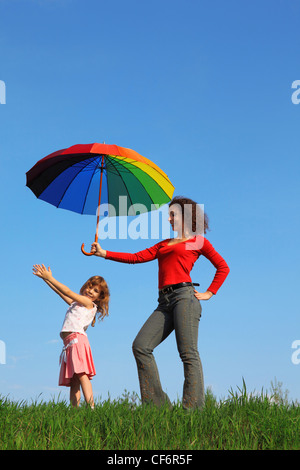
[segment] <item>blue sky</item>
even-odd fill
[[[175,194],[184,194],[204,205],[210,219],[211,230],[206,236],[229,264],[231,273],[215,297],[202,304],[203,312],[199,327],[199,348],[206,384],[218,398],[227,397],[230,387],[241,386],[243,376],[249,391],[268,389],[275,376],[289,392],[290,399],[299,399],[300,364],[292,363],[292,343],[300,339],[298,289],[299,241],[299,140],[300,106],[292,102],[292,82],[300,79],[298,54],[300,43],[299,2],[278,0],[228,1],[155,0],[150,2],[112,0],[108,2],[92,0],[0,0],[0,37],[1,57],[0,78],[6,85],[6,104],[0,104],[1,208],[2,217],[1,244],[1,307],[0,339],[6,345],[6,362],[0,365],[0,393],[17,400],[68,396],[68,389],[58,387],[58,358],[61,348],[59,333],[66,309],[65,305],[43,282],[32,275],[32,264],[39,263],[50,265],[55,277],[77,291],[89,276],[99,274],[106,278],[111,291],[110,317],[88,332],[97,371],[93,384],[95,396],[117,398],[126,390],[140,392],[131,345],[139,329],[157,305],[157,262],[134,266],[83,256],[79,249],[83,241],[88,247],[94,237],[96,218],[70,213],[38,200],[25,185],[25,174],[38,160],[52,152],[78,143],[105,142],[131,148],[153,161],[165,171],[175,186]],[[183,371],[173,334],[155,352],[163,387],[173,401],[182,396]],[[134,252],[154,244],[158,240],[103,240],[103,249]],[[214,267],[204,258],[200,258],[193,269],[193,280],[206,290],[214,274]]]

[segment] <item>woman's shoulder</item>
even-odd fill
[[[207,239],[202,235],[196,235],[186,242],[186,243],[189,247],[189,249],[198,250],[196,251],[200,250],[200,251],[206,247],[209,243]]]
[[[170,241],[174,239],[170,238],[167,238],[169,239],[165,239],[157,243],[157,245],[166,244],[170,242]]]
[[[168,244],[172,239],[170,238],[168,239],[166,239],[162,240],[151,246],[150,250],[158,250],[162,247]]]

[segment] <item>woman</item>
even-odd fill
[[[208,228],[208,221],[206,216],[195,202],[188,198],[176,197],[169,203],[169,221],[177,237],[160,242],[150,248],[133,254],[112,252],[102,249],[98,243],[93,243],[92,248],[94,255],[119,262],[132,263],[141,263],[157,259],[159,266],[159,305],[148,319],[139,332],[133,343],[133,351],[137,364],[141,393],[142,403],[151,402],[158,406],[166,401],[170,403],[168,396],[163,392],[153,352],[154,348],[167,338],[170,333],[175,330],[177,346],[184,368],[183,408],[202,408],[205,399],[202,366],[198,350],[198,327],[202,309],[199,300],[209,300],[220,288],[229,272],[229,268],[223,258],[218,254],[210,243],[200,233],[205,234]],[[216,268],[216,273],[212,282],[205,292],[198,292],[194,289],[189,272],[200,255],[204,255]]]

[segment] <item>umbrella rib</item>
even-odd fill
[[[70,186],[76,178],[81,172],[84,169],[92,162],[90,160],[71,180],[65,189],[65,190],[62,195],[59,204],[55,207],[59,208],[60,204],[61,204],[64,197],[66,193]],[[75,163],[68,168],[70,168],[78,163],[77,161],[76,163]],[[96,159],[94,158],[92,161],[93,161]]]
[[[167,197],[169,197],[165,190],[163,186],[155,180],[152,176],[145,172],[160,189],[163,193],[164,192]],[[130,162],[126,162],[129,167],[125,167],[133,174],[135,174],[131,171],[130,167],[134,167],[136,169],[142,171],[140,172],[144,172],[144,170],[138,166],[136,166],[132,163]],[[149,193],[149,196],[154,205],[155,204],[154,200],[151,197]],[[141,185],[144,187],[145,191],[146,189],[143,183],[140,181]],[[158,173],[156,169],[152,167],[151,166],[152,170],[154,170]],[[164,176],[162,177],[165,179],[166,179]],[[145,165],[147,165],[146,162]]]
[[[90,182],[89,182],[85,197],[81,213],[82,215],[84,212],[84,210],[86,202],[89,189],[93,178],[98,168],[96,165],[93,173],[90,179]],[[94,161],[101,156],[99,155],[97,155],[93,161]]]
[[[120,177],[122,180],[125,187],[127,191],[127,193],[129,197],[131,204],[132,206],[132,200],[127,186],[118,169],[115,165],[113,161],[109,159],[110,164],[113,166],[117,173]],[[107,185],[108,191],[109,194],[109,185]],[[107,158],[109,158],[108,156]]]
[[[133,167],[140,170],[142,172],[144,171],[138,167],[137,167],[131,163],[126,161],[126,157],[123,157],[122,159],[127,165],[129,165],[123,168],[126,168],[127,172],[128,171],[138,180],[140,184],[144,189],[146,191],[149,198],[154,205],[155,203],[153,199],[146,189],[142,182],[136,177],[129,167],[127,167],[130,165],[130,167]],[[152,180],[153,182],[159,186],[166,195],[167,195],[163,188],[149,175],[148,175]],[[123,179],[124,185],[125,185],[128,192],[129,195],[129,192],[125,183]],[[132,202],[131,198],[130,198],[131,202],[132,204]],[[112,162],[111,162],[112,164],[114,163]],[[116,171],[118,171],[117,168]],[[118,173],[120,174],[119,171]],[[130,195],[128,196],[130,197]]]

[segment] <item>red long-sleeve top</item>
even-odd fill
[[[164,240],[149,248],[135,253],[123,253],[106,251],[106,258],[115,261],[126,263],[143,263],[157,259],[159,267],[158,282],[159,290],[168,285],[184,282],[191,282],[190,273],[196,260],[202,255],[206,257],[216,268],[216,272],[213,280],[208,289],[215,295],[229,273],[229,267],[225,261],[206,238],[201,236],[197,236],[189,240],[169,245],[171,239]]]

